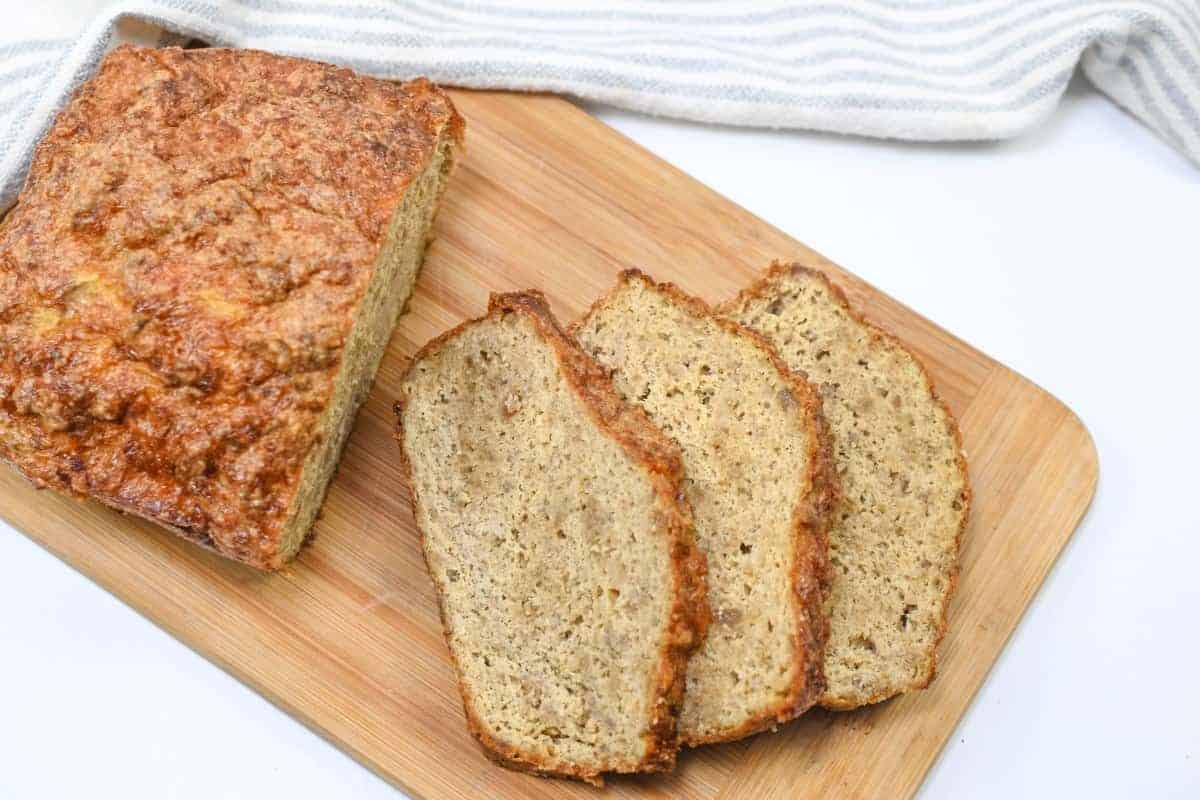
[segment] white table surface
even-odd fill
[[[627,135],[1050,390],[1075,409],[1096,436],[1102,476],[1095,503],[925,783],[922,797],[1200,797],[1200,610],[1200,513],[1197,509],[1200,312],[1200,171],[1079,81],[1056,116],[1033,136],[1012,143],[944,146],[884,143],[821,135],[746,131],[655,120],[602,108],[595,113]],[[397,791],[12,529],[2,525],[0,545],[0,797],[246,798],[401,797]]]

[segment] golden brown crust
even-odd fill
[[[751,299],[767,296],[774,280],[792,274],[803,274],[821,281],[830,293],[852,319],[869,331],[873,339],[897,348],[908,354],[919,370],[932,400],[943,410],[956,444],[956,460],[963,482],[960,518],[954,548],[957,557],[968,521],[972,495],[961,432],[956,419],[945,402],[941,399],[923,362],[896,336],[867,319],[851,305],[843,290],[823,272],[800,264],[776,261],[754,282],[735,297],[719,305],[717,310],[722,314],[741,306]],[[948,628],[948,612],[950,601],[957,587],[960,561],[956,558],[943,595],[943,613],[930,656],[929,668],[922,683],[911,688],[925,689],[935,677],[938,647]],[[831,710],[849,710],[887,700],[900,692],[880,692],[863,701],[846,702],[836,698],[823,698],[822,707]]]
[[[567,380],[600,429],[622,446],[649,473],[666,517],[664,526],[671,540],[672,577],[675,600],[651,698],[654,713],[649,728],[646,754],[641,763],[622,772],[658,772],[673,769],[679,744],[675,725],[682,705],[688,659],[705,637],[711,618],[707,598],[705,557],[695,544],[690,507],[681,489],[682,463],[676,447],[651,423],[643,410],[623,402],[613,388],[606,371],[585,354],[563,331],[551,313],[541,292],[531,291],[491,295],[486,317],[467,321],[429,341],[413,358],[412,365],[435,353],[464,330],[484,319],[519,313],[531,321],[554,350]],[[602,787],[602,772],[574,766],[552,765],[540,756],[525,753],[491,736],[474,710],[471,693],[462,676],[460,665],[451,651],[469,728],[490,759],[508,768],[545,776],[573,778]],[[394,408],[404,474],[415,501],[412,467],[403,444],[403,400],[398,400]],[[450,634],[443,603],[444,587],[436,586],[439,608],[447,641]],[[418,526],[426,561],[425,534]]]
[[[825,690],[824,651],[829,628],[824,606],[829,577],[828,547],[826,534],[839,490],[838,476],[834,467],[828,426],[823,416],[820,396],[804,376],[789,369],[766,339],[756,332],[717,313],[700,299],[688,294],[672,283],[658,283],[638,269],[627,269],[619,275],[620,284],[637,281],[664,293],[695,317],[713,321],[725,330],[751,343],[766,356],[789,385],[806,426],[810,445],[806,483],[807,489],[793,514],[794,559],[792,568],[793,610],[797,624],[795,650],[798,655],[794,681],[790,691],[774,706],[734,728],[703,737],[685,737],[685,744],[691,747],[740,739],[793,719],[813,706]],[[591,315],[601,309],[614,296],[615,290],[595,301],[586,313],[568,328],[572,334],[584,326]]]
[[[18,203],[0,232],[0,455],[36,485],[95,499],[154,521],[258,568],[280,567],[280,537],[306,456],[316,445],[356,306],[369,283],[393,213],[410,183],[428,164],[441,140],[462,137],[462,121],[446,96],[426,80],[394,85],[329,65],[246,50],[122,47],[112,51],[55,122],[36,152]]]

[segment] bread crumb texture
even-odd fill
[[[758,336],[712,314],[703,304],[669,285],[659,285],[633,270],[573,329],[582,347],[613,372],[614,384],[623,397],[642,404],[653,421],[678,444],[683,454],[686,493],[694,510],[698,543],[707,556],[713,625],[706,641],[690,663],[680,732],[689,744],[733,739],[795,716],[813,704],[824,687],[821,668],[826,627],[821,608],[826,562],[821,517],[829,503],[821,462],[827,455],[819,427],[819,404],[807,384],[791,375]]]
[[[677,496],[680,471],[677,452],[639,413],[619,402],[603,373],[558,330],[538,295],[496,297],[488,317],[470,322],[425,346],[406,374],[397,408],[400,444],[414,498],[414,510],[471,727],[491,756],[511,767],[598,782],[602,773],[658,770],[672,767],[676,750],[675,725],[687,656],[704,633],[703,561],[692,544],[690,514]]]
[[[821,702],[830,708],[853,708],[926,686],[934,674],[937,645],[945,630],[947,604],[956,580],[958,541],[967,519],[970,492],[956,423],[935,394],[923,367],[901,343],[854,314],[842,294],[823,274],[797,266],[774,265],[763,280],[720,310],[763,334],[793,369],[803,371],[820,391],[835,445],[835,460],[844,493],[828,534],[833,583],[828,605],[831,629],[825,666],[829,687]]]
[[[463,125],[445,95],[426,81],[397,84],[361,77],[333,66],[246,50],[122,48],[112,51],[57,119],[36,152],[25,187],[0,231],[0,454],[36,484],[94,498],[163,524],[255,567],[276,567],[298,548],[319,506],[330,471],[419,264],[430,217]],[[372,314],[356,313],[370,295]]]

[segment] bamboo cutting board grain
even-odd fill
[[[420,282],[355,428],[310,546],[282,573],[266,576],[222,559],[136,519],[30,488],[10,470],[0,471],[0,514],[51,551],[416,798],[549,797],[594,795],[590,787],[516,774],[494,766],[479,754],[465,727],[393,442],[391,402],[406,359],[427,339],[484,309],[489,291],[541,287],[564,322],[576,317],[625,267],[636,266],[714,302],[730,296],[773,258],[794,259],[830,272],[867,316],[891,329],[919,353],[961,424],[975,495],[972,519],[963,541],[962,572],[936,679],[930,689],[854,713],[813,712],[776,733],[684,754],[674,775],[611,780],[612,797],[779,798],[802,796],[907,797],[914,793],[1090,502],[1097,478],[1096,455],[1088,433],[1072,412],[1045,392],[674,169],[564,101],[548,97],[456,91],[454,98],[468,122],[468,153],[446,197]]]

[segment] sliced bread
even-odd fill
[[[561,332],[539,293],[493,296],[486,317],[466,323],[424,346],[402,381],[397,433],[413,498],[413,506],[471,730],[492,758],[512,768],[600,783],[602,773],[658,771],[672,767],[677,749],[676,720],[682,697],[687,657],[702,639],[708,622],[702,555],[694,546],[690,511],[680,492],[682,473],[678,452],[640,410],[619,400],[604,372]]]
[[[707,639],[690,663],[679,733],[689,745],[735,739],[789,719],[810,707],[824,690],[822,669],[826,624],[822,611],[826,563],[824,522],[834,494],[827,439],[818,399],[806,382],[789,372],[760,336],[715,315],[703,304],[670,285],[659,285],[635,270],[621,275],[619,284],[572,329],[583,349],[613,371],[614,386],[625,398],[642,404],[653,421],[677,442],[683,454],[686,493],[695,513],[697,541],[708,558],[710,601],[715,619]]]
[[[947,604],[956,582],[958,543],[967,520],[970,494],[960,437],[954,418],[936,395],[923,365],[896,339],[865,320],[851,308],[842,292],[819,272],[796,265],[775,264],[764,278],[719,310],[765,336],[793,370],[803,371],[820,390],[834,439],[836,463],[844,491],[828,537],[834,578],[829,603],[831,630],[824,663],[828,687],[820,703],[834,709],[853,708],[926,686],[934,675],[937,645],[945,632]]]

